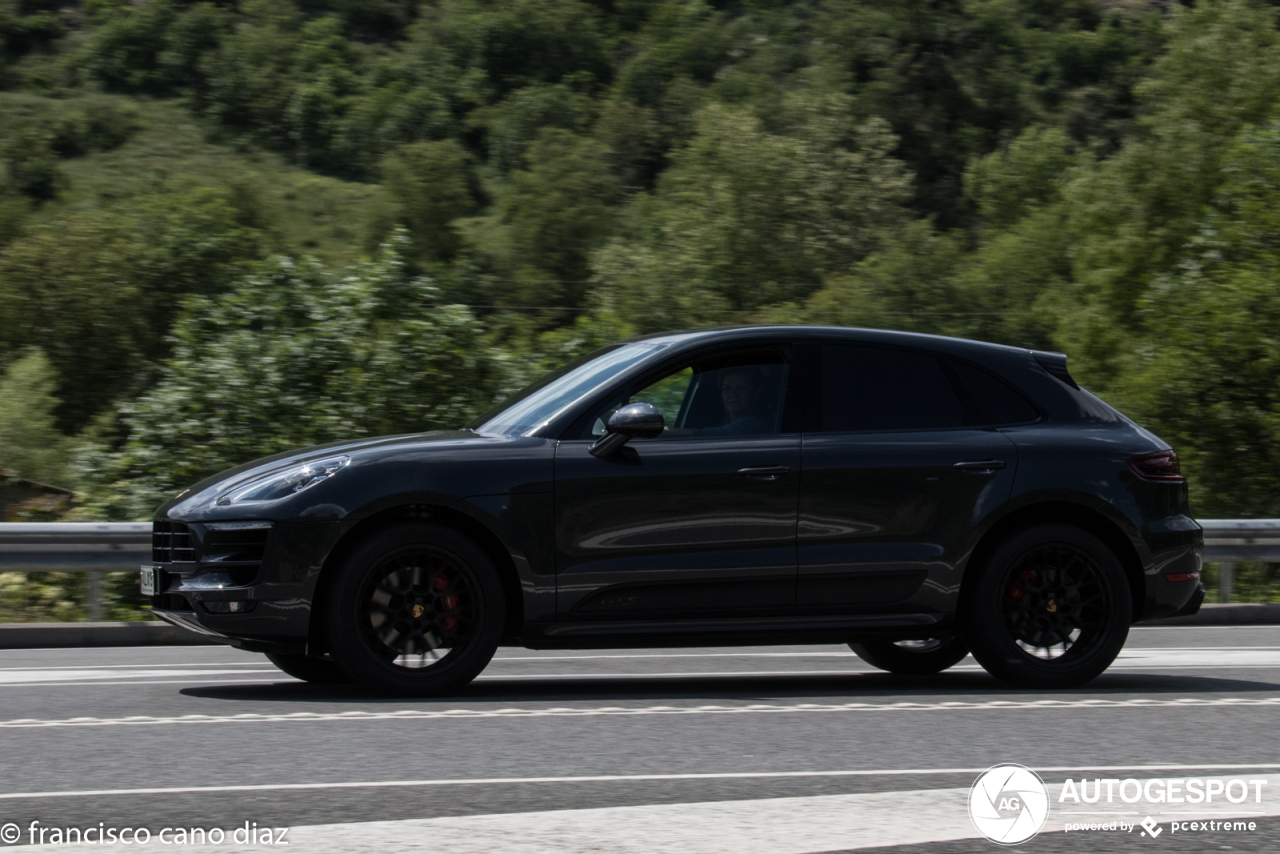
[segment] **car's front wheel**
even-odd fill
[[[1131,593],[1122,564],[1111,549],[1097,537],[1081,528],[1064,524],[1042,524],[1024,529],[1001,542],[977,570],[972,589],[965,592],[966,611],[962,616],[971,651],[979,663],[994,676],[1016,687],[1057,689],[1074,687],[1092,680],[1110,666],[1125,643],[1132,613]]]
[[[340,668],[354,681],[380,693],[407,696],[436,696],[456,691],[474,679],[490,661],[500,641],[505,617],[505,605],[500,576],[485,552],[460,532],[438,524],[402,523],[376,533],[352,551],[339,567],[328,596],[327,621],[331,653]]]
[[[862,660],[876,668],[899,675],[931,675],[950,668],[965,658],[969,651],[966,642],[960,637],[954,636],[947,638],[936,638],[924,640],[850,642],[849,646]]]

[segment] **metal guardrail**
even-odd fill
[[[0,572],[88,572],[88,615],[91,622],[102,621],[102,595],[100,572],[136,572],[140,564],[149,562],[151,557],[151,523],[0,523]]]
[[[1280,519],[1264,520],[1199,520],[1205,532],[1205,559],[1219,564],[1219,601],[1224,604],[1232,602],[1234,582],[1234,563],[1241,561],[1280,561]]]
[[[139,565],[151,561],[151,523],[0,523],[0,572],[91,572],[89,590],[89,616],[92,621],[101,620],[101,589],[99,572],[135,572]],[[1220,565],[1221,602],[1230,602],[1234,578],[1234,563],[1242,561],[1280,562],[1280,519],[1264,520],[1199,520],[1205,532],[1205,558]]]

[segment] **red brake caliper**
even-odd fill
[[[456,594],[450,594],[441,597],[438,604],[442,610],[449,611],[456,610],[460,601]],[[449,634],[455,632],[459,626],[459,620],[453,616],[447,616],[441,622],[441,629]],[[437,591],[447,590],[451,582],[445,575],[437,575],[433,581],[433,585]]]
[[[1010,587],[1009,592],[1010,599],[1021,600],[1025,598],[1027,594],[1024,582],[1034,584],[1037,580],[1034,572],[1028,570],[1023,572],[1020,577],[1014,579]]]

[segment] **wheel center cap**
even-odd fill
[[[1046,609],[1051,613],[1056,613],[1057,607],[1056,600],[1051,599],[1047,604]],[[416,611],[415,614],[416,617]]]
[[[425,610],[424,606],[421,604],[414,604],[412,611],[413,618],[417,619],[421,617]]]

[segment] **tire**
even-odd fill
[[[362,543],[339,565],[329,594],[326,617],[332,658],[351,680],[381,694],[420,697],[447,695],[465,686],[487,666],[501,639],[505,618],[505,599],[499,574],[486,554],[473,541],[454,529],[431,523],[402,523],[376,533]]]
[[[1108,668],[1125,644],[1132,613],[1132,596],[1125,572],[1117,556],[1094,534],[1067,524],[1041,524],[1022,530],[1000,543],[976,573],[972,589],[967,590],[961,617],[973,656],[991,675],[1017,688],[1068,689],[1089,682]]]
[[[283,672],[305,682],[320,685],[331,685],[350,684],[351,681],[341,669],[331,660],[299,655],[266,653],[266,657]]]
[[[850,642],[849,646],[864,662],[884,671],[901,675],[932,675],[948,669],[963,660],[970,652],[963,638],[953,636],[948,638],[932,639],[925,641],[904,641],[900,642],[882,641]]]

